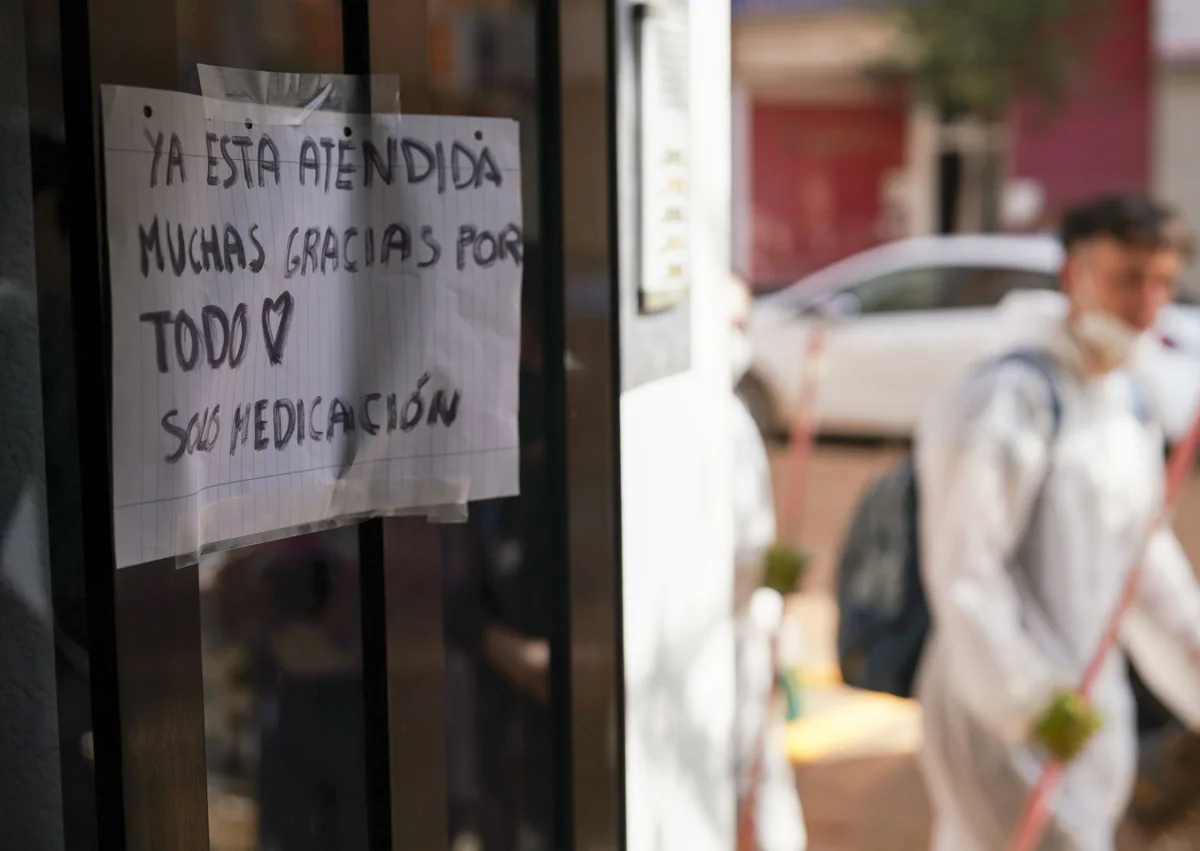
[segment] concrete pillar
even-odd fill
[[[745,84],[736,81],[732,87],[731,111],[732,195],[731,214],[732,252],[732,269],[748,277],[751,271],[753,236],[752,169],[753,147],[753,94]]]

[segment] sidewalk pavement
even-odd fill
[[[789,755],[796,767],[797,779],[808,830],[810,851],[925,851],[929,846],[930,819],[928,803],[914,757],[920,741],[920,709],[914,702],[852,690],[841,684],[835,669],[816,666],[801,671],[804,684],[804,714],[788,726],[786,741]]]
[[[801,678],[805,684],[804,714],[787,728],[787,748],[794,765],[809,835],[809,851],[925,851],[929,846],[929,808],[914,757],[920,741],[920,709],[915,703],[849,689],[842,684],[836,666],[836,602],[833,595],[837,555],[847,520],[864,486],[901,456],[896,448],[869,449],[821,446],[812,458],[801,539],[813,555],[812,568],[804,583],[805,592],[789,602],[788,615],[798,619],[805,644]],[[782,455],[775,456],[776,488],[781,490]]]

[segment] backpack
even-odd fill
[[[850,687],[911,698],[915,676],[932,622],[922,583],[918,534],[918,493],[914,458],[910,451],[902,461],[871,484],[852,517],[838,565],[837,596],[839,615],[837,646],[843,680]],[[1043,353],[1018,349],[990,363],[993,367],[1012,361],[1024,363],[1042,376],[1050,388],[1053,423],[1052,440],[1056,438],[1061,420],[1061,404],[1051,363]]]

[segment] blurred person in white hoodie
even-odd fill
[[[733,367],[730,400],[734,446],[732,488],[735,546],[735,607],[737,630],[737,742],[739,797],[743,806],[748,802],[754,784],[752,804],[757,847],[740,851],[806,851],[807,837],[794,771],[787,757],[784,741],[784,713],[772,696],[781,668],[798,660],[787,658],[790,642],[778,640],[785,629],[783,597],[775,590],[764,586],[764,561],[776,540],[777,531],[769,461],[764,441],[749,410],[733,390],[750,366],[750,345],[743,328],[750,295],[745,283],[736,278],[731,282]]]
[[[1144,195],[1106,196],[1068,212],[1060,229],[1066,256],[1059,281],[1070,304],[1064,315],[1044,308],[1009,313],[1011,344],[1041,358],[1044,370],[1021,358],[1002,358],[974,373],[932,407],[917,430],[916,452],[923,582],[934,622],[916,685],[926,720],[922,764],[934,807],[936,851],[1003,851],[1027,797],[1051,755],[1068,763],[1063,783],[1051,804],[1052,816],[1040,849],[1110,851],[1133,788],[1137,754],[1135,713],[1127,666],[1121,654],[1111,653],[1088,699],[1074,691],[1116,604],[1148,523],[1160,508],[1164,493],[1163,435],[1144,403],[1130,369],[1191,254],[1191,239],[1172,210]],[[1122,631],[1122,645],[1149,684],[1183,720],[1200,725],[1200,587],[1171,529],[1156,530],[1146,555],[1138,597]]]

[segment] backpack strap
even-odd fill
[[[1057,436],[1062,420],[1062,404],[1054,371],[1055,367],[1049,356],[1041,351],[1030,349],[1018,349],[1000,357],[994,364],[998,365],[1010,362],[1018,362],[1024,364],[1034,370],[1045,380],[1050,396],[1052,424],[1052,436]]]
[[[1151,417],[1148,403],[1143,388],[1137,379],[1130,375],[1130,393],[1132,409],[1139,422],[1146,426],[1150,421]]]
[[[1056,435],[1061,424],[1062,414],[1062,405],[1058,390],[1054,363],[1046,353],[1035,349],[1018,349],[1000,357],[994,364],[998,365],[1007,362],[1020,362],[1037,371],[1046,381],[1050,393],[1051,411],[1054,431]],[[1132,410],[1137,419],[1144,425],[1150,423],[1151,413],[1145,392],[1138,380],[1130,375],[1130,402]]]

